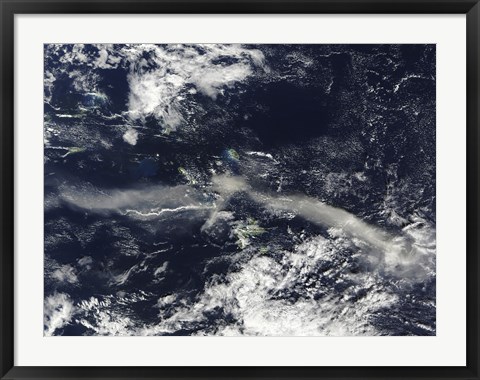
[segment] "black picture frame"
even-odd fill
[[[480,75],[479,55],[480,51],[480,0],[235,0],[102,0],[98,1],[34,0],[22,1],[0,0],[1,24],[1,68],[0,85],[1,91],[0,114],[1,118],[0,135],[1,152],[0,161],[0,216],[0,271],[0,301],[1,315],[0,338],[0,379],[121,379],[168,379],[172,378],[195,379],[205,379],[234,378],[238,379],[289,378],[348,379],[408,378],[413,379],[479,379],[479,304],[480,269],[478,257],[479,167]],[[203,14],[242,13],[246,14],[291,13],[325,13],[385,14],[389,13],[416,14],[443,14],[447,13],[466,14],[467,26],[467,200],[467,366],[461,367],[198,367],[14,367],[14,153],[14,15],[19,14],[96,14],[194,13]]]

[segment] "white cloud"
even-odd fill
[[[162,274],[167,270],[169,263],[168,261],[165,261],[162,266],[159,266],[154,272],[154,276],[156,277]]]
[[[383,313],[399,301],[399,289],[407,291],[414,285],[435,277],[435,227],[420,218],[396,236],[369,224],[347,211],[329,206],[313,198],[302,195],[281,196],[257,192],[241,177],[216,176],[212,180],[212,189],[221,195],[210,215],[204,214],[198,217],[206,219],[201,231],[214,233],[213,229],[226,223],[233,226],[234,214],[221,210],[225,200],[238,191],[244,191],[256,202],[275,215],[279,211],[293,214],[326,228],[328,233],[307,238],[300,234],[293,249],[281,249],[271,243],[254,239],[233,259],[237,269],[208,280],[202,292],[193,300],[170,295],[158,299],[158,322],[150,325],[137,324],[135,319],[126,318],[121,311],[111,311],[111,305],[98,303],[93,318],[82,319],[82,323],[102,335],[160,335],[191,328],[200,328],[198,335],[241,335],[320,336],[377,335],[385,333],[374,324],[377,313]],[[140,190],[87,192],[82,190],[74,195],[69,194],[69,200],[80,207],[106,209],[124,209],[134,206],[138,209],[146,203],[150,213],[158,214],[187,207],[209,207],[195,202],[195,191],[187,186],[165,187],[156,186]],[[201,328],[205,320],[220,309],[238,323],[217,323],[214,330]],[[133,268],[114,277],[114,282],[120,284],[128,281],[129,276],[141,268]],[[167,269],[168,263],[154,269],[154,276],[162,276]]]
[[[407,275],[411,277],[423,278],[426,274],[422,267],[418,267],[418,260],[422,257],[421,250],[417,245],[413,244],[412,239],[405,236],[396,236],[370,224],[341,208],[331,206],[314,198],[303,195],[277,196],[261,193],[251,188],[244,178],[221,175],[213,177],[214,189],[225,197],[229,197],[233,192],[244,191],[256,202],[265,206],[274,214],[280,212],[292,213],[322,227],[339,229],[348,236],[356,241],[360,247],[364,247],[370,255],[369,259],[381,266],[386,270],[399,276]]]
[[[124,133],[123,138],[124,141],[132,145],[136,145],[138,140],[138,133],[135,129],[131,128]]]
[[[84,256],[77,261],[79,265],[84,266],[88,266],[88,265],[93,263],[93,259],[89,256]]]
[[[107,65],[108,56],[108,52],[104,49],[103,49],[99,51],[99,56],[95,63],[97,67],[104,68],[109,68],[111,67],[108,63]]]
[[[67,294],[61,293],[56,293],[45,298],[44,303],[44,336],[52,336],[56,330],[62,328],[69,323],[75,311],[75,307]]]
[[[238,324],[228,324],[217,326],[216,335],[303,336],[341,336],[378,335],[384,333],[375,327],[374,320],[376,313],[383,309],[388,309],[398,301],[398,287],[407,286],[416,279],[403,278],[391,286],[393,279],[387,280],[381,268],[373,268],[352,272],[346,264],[346,260],[362,263],[365,258],[349,237],[345,236],[332,238],[314,237],[298,245],[292,250],[283,252],[275,257],[253,252],[253,248],[242,252],[243,257],[250,255],[249,259],[244,262],[239,270],[228,273],[222,281],[214,279],[207,284],[203,293],[191,304],[179,303],[175,297],[164,297],[159,300],[161,322],[157,326],[143,332],[148,335],[174,331],[189,325],[198,325],[207,318],[209,313],[219,308],[237,320]],[[432,236],[423,231],[417,243],[432,244]],[[211,330],[199,330],[198,335],[211,335]],[[289,298],[288,294],[293,290],[299,297]],[[347,256],[341,252],[354,251]],[[418,235],[419,229],[411,227]],[[176,313],[171,314],[172,307]]]
[[[283,250],[273,255],[261,253],[258,246],[252,246],[238,254],[234,259],[238,266],[237,270],[210,279],[205,285],[203,292],[191,301],[173,294],[160,297],[156,305],[159,310],[158,322],[148,325],[136,321],[115,308],[112,299],[83,301],[78,306],[87,317],[80,322],[100,335],[159,335],[172,333],[184,329],[199,327],[197,335],[304,336],[368,336],[385,334],[374,323],[378,313],[383,313],[399,301],[398,291],[400,287],[407,290],[418,279],[385,277],[385,273],[381,267],[362,266],[365,260],[364,253],[348,235],[332,230],[329,237],[315,236],[300,243],[290,250]],[[435,264],[434,255],[434,231],[421,220],[406,229],[405,233],[414,239],[416,244],[423,247],[429,260],[422,261],[421,265],[430,265],[433,277]],[[200,327],[218,310],[222,310],[237,322],[217,323],[213,330]],[[162,274],[167,267],[167,263],[156,269],[156,274]],[[360,264],[358,271],[349,270],[356,264]]]
[[[195,84],[198,91],[214,99],[218,96],[224,86],[229,87],[233,86],[236,82],[240,82],[252,74],[251,66],[247,64],[235,64],[233,65],[219,68],[209,67],[200,69],[191,73],[190,82]]]
[[[74,284],[78,283],[78,279],[75,270],[72,266],[68,265],[61,265],[51,273],[50,277],[61,283],[67,283]]]
[[[88,45],[94,49],[86,49],[84,44],[65,45],[52,43],[48,48],[48,54],[59,56],[58,60],[61,65],[45,75],[46,84],[59,73],[67,73],[72,79],[75,90],[82,93],[99,93],[100,74],[90,68],[113,69],[124,66],[129,72],[127,79],[129,84],[128,115],[131,120],[144,121],[148,116],[156,118],[166,130],[175,130],[185,122],[184,118],[188,111],[185,106],[185,102],[191,101],[194,94],[199,93],[215,99],[227,89],[253,75],[258,68],[268,71],[264,63],[264,55],[260,50],[246,48],[240,45],[218,44],[168,44],[164,45],[144,44],[131,44],[116,46],[109,44],[100,44]],[[130,143],[135,139],[125,140]]]
[[[111,44],[107,44],[103,45],[96,45],[99,49],[98,53],[98,57],[94,63],[94,67],[99,67],[103,69],[113,69],[117,68],[119,63],[121,62],[122,58],[116,54],[115,55],[115,50]]]
[[[60,198],[65,201],[77,207],[100,213],[119,212],[126,215],[130,215],[159,216],[163,214],[169,215],[172,213],[193,210],[204,210],[212,207],[208,204],[204,204],[201,193],[195,192],[187,185],[169,186],[153,185],[141,189],[117,190],[99,189],[91,185],[87,184],[83,186],[62,187],[60,193]]]
[[[148,116],[153,116],[160,120],[166,128],[174,129],[180,126],[184,121],[182,110],[183,95],[190,95],[199,92],[214,99],[226,88],[231,87],[236,83],[244,80],[253,74],[256,66],[263,66],[263,54],[257,50],[244,48],[239,45],[227,45],[205,44],[203,45],[130,45],[124,50],[131,68],[131,72],[128,77],[130,87],[129,104],[129,116],[135,120],[142,120]],[[145,53],[149,55],[149,62],[144,59]],[[223,63],[215,62],[224,59]]]
[[[78,322],[90,330],[95,335],[117,336],[136,335],[136,327],[134,322],[130,317],[125,316],[124,309],[119,307],[134,302],[144,301],[146,298],[146,294],[140,291],[139,293],[134,293],[123,295],[119,294],[99,299],[93,296],[86,300],[81,301],[77,306],[78,310]]]
[[[245,261],[239,270],[228,273],[222,281],[214,279],[206,284],[204,291],[192,304],[172,295],[159,298],[157,306],[159,310],[159,323],[128,332],[129,335],[155,335],[174,332],[189,326],[197,326],[207,319],[210,313],[219,308],[239,322],[216,326],[215,334],[220,335],[301,336],[326,336],[377,335],[381,333],[371,324],[371,318],[378,310],[389,307],[397,301],[397,296],[383,285],[378,273],[367,272],[354,274],[345,271],[338,257],[339,249],[348,247],[349,241],[329,240],[322,237],[317,237],[297,246],[294,250],[283,252],[280,260],[261,254],[255,254]],[[288,292],[294,289],[301,294],[300,298],[291,300],[286,297],[273,297],[277,293]],[[329,288],[317,280],[311,280],[319,274],[333,284]],[[341,291],[335,291],[335,283],[348,283],[347,287]],[[198,335],[211,335],[212,330],[199,330]],[[326,272],[323,268],[328,262],[333,262],[332,269]],[[246,250],[242,255],[249,255]]]

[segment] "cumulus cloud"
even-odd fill
[[[124,133],[123,138],[123,140],[133,146],[137,144],[138,138],[138,133],[135,129],[131,128],[130,128]]]
[[[73,303],[68,295],[63,293],[56,293],[45,298],[44,303],[44,336],[52,336],[57,329],[61,329],[69,323],[75,311]]]
[[[246,263],[240,271],[229,273],[225,282],[218,284],[212,283],[205,291],[198,303],[204,306],[203,312],[219,307],[226,308],[226,312],[234,316],[241,323],[237,326],[220,327],[219,335],[305,336],[320,336],[376,335],[380,333],[370,323],[369,318],[378,310],[389,306],[396,301],[396,295],[380,285],[371,287],[371,283],[375,281],[375,276],[370,274],[356,275],[355,283],[341,292],[334,290],[334,286],[326,292],[320,281],[308,281],[308,277],[314,277],[322,264],[331,260],[330,255],[338,253],[333,244],[318,236],[313,240],[300,245],[293,251],[285,251],[281,262],[266,256],[256,256]],[[334,269],[331,273],[323,273],[332,283],[349,281],[348,275]],[[288,291],[295,288],[302,294],[299,299],[290,300],[286,297],[272,297],[276,292]],[[297,287],[304,279],[308,286]],[[174,320],[187,311],[182,309],[179,315],[173,316]],[[355,297],[368,289],[365,297]]]
[[[220,69],[214,68],[201,70],[192,73],[190,79],[191,83],[195,84],[197,89],[202,93],[214,99],[218,96],[223,86],[231,87],[236,82],[241,81],[253,73],[249,65],[245,64],[237,64],[219,68]]]
[[[89,256],[85,256],[77,260],[78,264],[81,266],[87,266],[93,263],[93,259]]]
[[[105,297],[101,299],[92,296],[88,299],[79,302],[77,306],[79,323],[88,329],[96,335],[116,336],[135,335],[136,328],[135,321],[131,318],[125,315],[125,311],[121,306],[136,302],[140,302],[146,300],[147,293],[140,291],[129,294],[122,294],[120,291],[117,295]]]
[[[61,283],[67,283],[74,284],[78,283],[78,280],[75,269],[72,266],[68,265],[60,265],[51,273],[50,277],[55,280]]]
[[[98,57],[95,61],[93,66],[105,69],[113,69],[117,68],[122,59],[121,57],[114,53],[115,51],[112,44],[106,44],[104,45],[96,45],[99,49],[98,53]]]
[[[365,257],[351,237],[331,231],[330,237],[316,236],[299,243],[293,250],[282,250],[281,255],[266,255],[258,251],[258,247],[250,247],[242,252],[239,270],[229,272],[222,280],[214,278],[207,283],[202,293],[191,303],[173,296],[163,297],[158,300],[160,322],[155,326],[145,327],[141,333],[145,335],[154,335],[174,332],[187,326],[201,326],[210,315],[220,310],[236,322],[216,326],[214,332],[200,328],[196,334],[279,336],[336,336],[383,335],[383,330],[374,323],[376,315],[382,310],[390,309],[399,301],[398,286],[407,288],[418,278],[403,278],[398,281],[386,276],[382,268],[365,267],[355,271],[349,270],[364,262]],[[412,225],[405,233],[416,237],[416,243],[428,250],[434,249],[434,234],[431,229]],[[434,269],[434,261],[418,261],[417,266],[424,266],[425,271]],[[433,251],[427,256],[432,257]]]
[[[95,69],[116,69],[120,67],[127,69],[127,78],[129,86],[128,109],[126,113],[131,121],[144,121],[148,117],[155,117],[166,130],[174,130],[184,123],[186,111],[185,102],[192,99],[192,95],[199,93],[215,99],[226,90],[254,75],[257,69],[264,71],[268,70],[264,62],[264,57],[261,51],[234,44],[166,44],[162,45],[148,44],[128,44],[114,46],[110,44],[89,44],[88,48],[83,44],[51,44],[46,47],[48,56],[57,56],[59,65],[54,71],[45,73],[45,82],[48,94],[55,77],[61,73],[68,74],[73,81],[73,88],[80,93],[99,93],[101,85],[101,77]],[[136,140],[132,133],[123,138],[133,145]]]
[[[94,298],[78,305],[89,318],[81,318],[83,325],[101,335],[125,335],[144,336],[170,334],[183,329],[196,330],[196,335],[210,335],[285,336],[364,336],[382,335],[383,331],[374,323],[375,317],[380,311],[390,308],[398,302],[397,288],[404,280],[393,285],[379,270],[361,270],[353,272],[347,269],[356,261],[361,261],[361,254],[355,253],[353,241],[345,235],[333,238],[315,236],[300,243],[290,250],[283,250],[280,255],[269,256],[258,252],[254,246],[240,253],[243,259],[236,261],[239,265],[238,270],[232,271],[219,278],[215,277],[207,281],[203,290],[193,301],[171,293],[157,299],[158,321],[149,325],[139,323],[115,309],[112,299],[100,301]],[[215,331],[209,330],[204,322],[220,310],[229,317],[229,323],[215,325]],[[410,233],[423,235],[418,242],[431,243],[430,237],[413,225]],[[165,262],[156,272],[163,273],[167,266]],[[347,260],[352,261],[349,266],[344,265]]]
[[[253,74],[256,67],[264,66],[263,55],[259,50],[245,48],[239,45],[211,44],[201,45],[176,45],[172,47],[168,45],[132,45],[125,49],[131,69],[128,79],[130,87],[129,102],[129,115],[133,120],[143,119],[148,116],[152,116],[158,119],[168,128],[175,129],[184,121],[182,113],[182,103],[189,94],[199,92],[214,99],[226,89],[244,80]]]
[[[206,283],[204,291],[193,301],[188,301],[172,294],[158,298],[159,320],[157,324],[137,326],[130,320],[117,323],[109,323],[108,331],[117,326],[129,323],[130,327],[114,333],[124,335],[159,335],[172,333],[182,329],[200,326],[197,335],[210,335],[212,331],[203,329],[203,322],[215,311],[221,310],[236,322],[216,325],[215,335],[282,336],[335,336],[378,335],[382,332],[376,329],[370,320],[378,310],[389,307],[399,299],[383,282],[378,273],[365,272],[361,273],[350,273],[345,271],[338,256],[340,248],[348,249],[350,243],[343,239],[330,240],[319,236],[298,245],[294,250],[282,252],[281,260],[255,253],[242,263],[239,270],[228,273],[222,281],[215,278]],[[98,321],[101,330],[105,331],[105,314],[108,310],[102,308]],[[293,299],[286,296],[292,289],[297,296]],[[328,263],[332,264],[330,270],[324,270]],[[329,281],[319,281],[320,276]]]

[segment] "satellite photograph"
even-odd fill
[[[44,336],[436,336],[436,45],[429,44],[138,44],[45,44],[44,51]]]

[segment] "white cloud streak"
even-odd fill
[[[365,250],[371,255],[375,255],[379,263],[389,270],[394,271],[400,275],[406,274],[406,270],[409,275],[423,276],[423,272],[413,273],[411,269],[411,264],[415,266],[419,257],[417,246],[413,245],[411,240],[404,236],[395,236],[377,227],[370,225],[359,218],[343,209],[330,206],[314,198],[303,195],[280,196],[267,194],[256,191],[250,187],[242,177],[215,176],[213,180],[214,188],[226,198],[237,191],[245,191],[255,201],[274,211],[283,211],[292,213],[320,226],[327,228],[337,228],[353,239],[357,239],[360,245],[365,245],[371,248]],[[403,266],[401,271],[399,266]]]
[[[202,326],[202,322],[219,309],[238,322],[215,325],[215,331],[199,328],[197,335],[321,336],[379,335],[383,333],[374,323],[376,313],[391,307],[400,300],[396,290],[389,285],[395,281],[395,287],[408,287],[435,275],[435,229],[421,220],[404,228],[401,234],[394,235],[367,223],[344,210],[327,205],[313,198],[302,195],[279,196],[260,192],[254,189],[241,177],[214,176],[212,189],[225,201],[239,191],[245,192],[256,202],[275,214],[279,211],[295,214],[327,229],[329,236],[315,236],[298,243],[293,249],[280,251],[274,256],[263,253],[257,245],[251,245],[240,252],[239,269],[225,274],[221,281],[214,277],[206,283],[204,290],[191,302],[172,294],[158,299],[159,316],[156,325],[138,325],[132,319],[110,310],[110,305],[96,304],[92,306],[92,319],[82,319],[80,323],[101,335],[161,335],[196,326]],[[177,208],[188,193],[191,198],[186,203],[192,205],[192,188],[187,192],[187,186],[167,189],[154,188],[119,192],[76,202],[87,206],[121,208],[143,201],[167,197]],[[228,223],[232,218],[231,214],[221,210],[223,203],[220,198],[203,229],[212,228],[214,221],[220,218]],[[68,321],[69,312],[49,312],[52,317],[47,331],[51,333]],[[136,268],[116,276],[115,283],[125,283]],[[351,272],[345,260],[362,265],[362,270]],[[155,275],[161,275],[167,268],[167,264],[155,270]],[[287,295],[294,289],[301,296],[293,299]],[[79,305],[86,312],[91,309]]]

